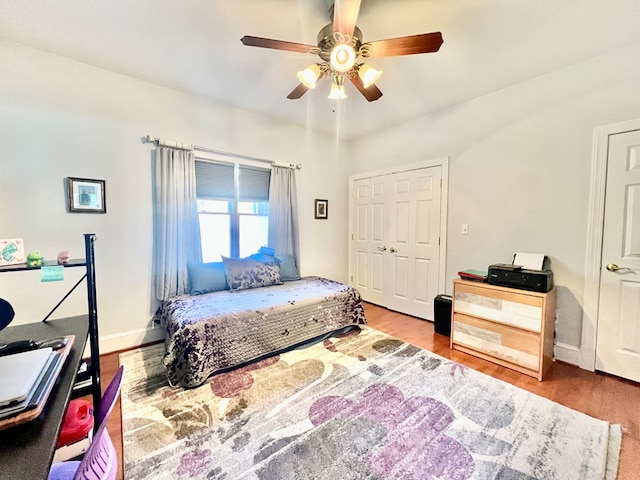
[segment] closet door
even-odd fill
[[[385,293],[385,307],[414,316],[433,320],[433,300],[438,293],[438,279],[440,264],[439,252],[441,171],[440,166],[431,168],[405,172],[389,175],[386,181],[385,209],[387,221],[385,274],[386,284],[383,289]]]
[[[382,176],[355,181],[353,187],[353,217],[354,223],[352,249],[352,259],[353,259],[351,284],[356,286],[364,300],[379,305],[385,305],[386,301],[384,289],[384,265],[386,258],[385,238],[386,238],[384,193],[385,193],[385,180]]]
[[[398,311],[422,318],[433,319],[433,300],[438,293],[438,283],[440,264],[439,236],[441,212],[441,167],[437,166],[383,175],[353,181],[353,204],[352,273],[351,282],[360,292],[364,300]]]

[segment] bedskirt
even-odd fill
[[[359,292],[353,287],[321,277],[305,277],[299,280],[271,286],[237,291],[223,291],[194,296],[181,295],[165,301],[153,319],[166,330],[166,352],[163,359],[170,384],[191,387],[199,386],[211,375],[285,350],[310,340],[343,330],[348,327],[367,324]]]

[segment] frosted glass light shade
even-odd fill
[[[338,100],[347,98],[346,91],[345,93],[344,86],[345,80],[344,76],[340,75],[336,75],[332,82],[330,93],[328,97],[329,99],[333,99]]]
[[[320,67],[316,64],[312,64],[306,69],[297,73],[297,76],[301,83],[307,87],[307,88],[312,89],[316,87],[317,81],[320,77],[321,73]]]
[[[365,88],[366,88],[372,85],[379,79],[383,72],[376,69],[365,64],[364,64],[359,67],[358,74],[362,81]]]

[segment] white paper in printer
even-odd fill
[[[518,265],[522,266],[522,268],[530,270],[542,270],[543,268],[545,256],[544,254],[532,253],[525,253],[519,252],[514,255],[513,265]]]

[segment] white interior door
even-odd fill
[[[442,166],[430,167],[376,176],[354,181],[352,187],[353,202],[352,209],[353,228],[351,282],[360,292],[364,300],[404,313],[433,320],[433,300],[438,293],[440,274],[440,228],[442,201]]]
[[[608,158],[602,253],[602,264],[596,347],[596,369],[619,376],[640,382],[640,130],[610,135]]]
[[[357,288],[364,300],[379,305],[384,305],[385,301],[383,264],[385,260],[386,247],[385,242],[385,206],[384,202],[385,186],[385,181],[383,177],[375,177],[355,181],[353,185],[353,218],[354,222],[352,248],[352,271],[351,284]]]
[[[386,306],[391,309],[415,316],[433,320],[433,301],[438,292],[440,212],[440,193],[441,167],[431,168],[398,173],[388,176],[387,181],[386,209],[388,213],[386,264]]]

